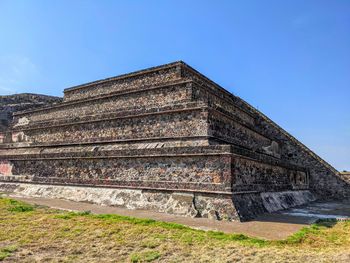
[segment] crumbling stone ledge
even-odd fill
[[[144,189],[116,188],[85,186],[75,186],[59,185],[7,182],[0,182],[0,192],[3,192],[14,195],[28,197],[38,197],[71,200],[69,201],[93,203],[104,206],[113,206],[131,209],[136,209],[149,210],[183,216],[192,217],[202,217],[216,220],[239,221],[244,221],[249,220],[262,213],[273,212],[315,201],[316,197],[308,190],[273,192],[261,192],[251,191],[231,193],[211,193],[184,191]]]
[[[193,217],[201,217],[219,220],[240,220],[232,202],[232,198],[228,195],[199,193],[191,192],[150,190],[140,189],[118,189],[114,188],[66,186],[22,183],[0,183],[0,191],[22,196],[39,197],[63,199],[79,202],[86,202],[100,205],[122,207],[130,209],[139,209],[150,210],[178,215]]]

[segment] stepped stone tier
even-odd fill
[[[0,135],[0,190],[32,196],[52,197],[139,209],[148,209],[181,215],[233,220],[248,220],[261,213],[274,211],[309,202],[321,198],[349,198],[349,183],[331,166],[263,114],[238,97],[230,93],[183,62],[176,62],[65,89],[63,101],[35,109],[15,112],[10,127]]]
[[[44,106],[48,104],[52,104],[57,103],[62,101],[62,98],[50,96],[34,94],[24,93],[23,94],[19,94],[3,96],[0,96],[0,132],[5,132],[7,129],[12,119],[13,112],[27,110],[37,108],[41,106]]]

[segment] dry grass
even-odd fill
[[[286,240],[280,241],[266,241],[247,237],[243,235],[230,235],[217,232],[194,230],[180,225],[113,215],[94,215],[87,213],[74,213],[33,206],[6,198],[0,198],[0,260],[7,262],[306,262],[350,262],[350,222],[322,222],[300,231]]]

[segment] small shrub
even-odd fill
[[[82,216],[90,215],[91,213],[91,211],[83,211],[81,212],[76,212],[77,215]]]
[[[34,211],[34,206],[23,202],[11,199],[8,200],[8,204],[9,206],[8,211],[13,212],[27,212]]]

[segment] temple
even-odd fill
[[[11,113],[11,119],[0,132],[0,191],[24,195],[66,199],[136,209],[146,209],[185,216],[242,221],[251,219],[262,213],[275,211],[307,203],[318,199],[345,198],[350,196],[349,184],[344,176],[263,114],[240,98],[230,93],[181,61],[64,89],[64,99],[55,98],[42,100],[38,107]]]

